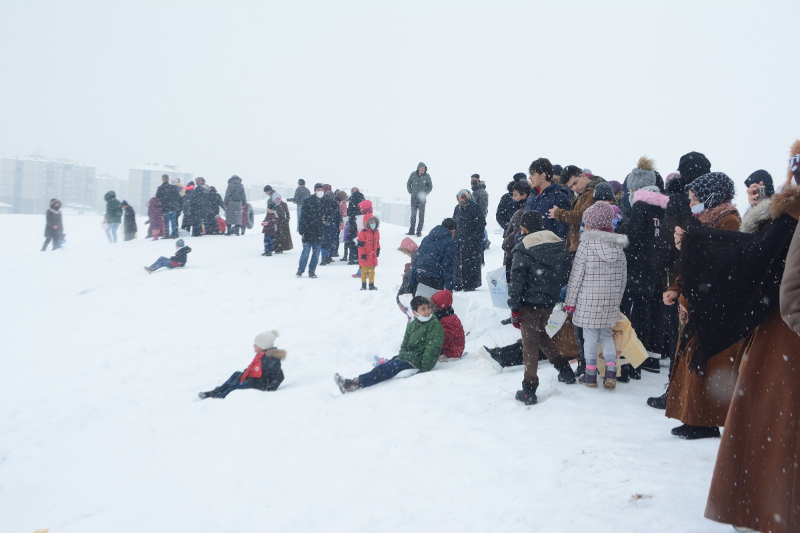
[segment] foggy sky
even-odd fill
[[[494,206],[514,172],[524,171],[537,156],[589,168],[597,175],[622,181],[642,154],[652,156],[663,176],[676,169],[680,155],[693,150],[707,154],[714,170],[727,172],[739,186],[739,206],[744,200],[743,180],[755,169],[766,168],[780,184],[785,178],[789,146],[800,134],[800,69],[797,64],[800,2],[553,2],[512,1],[350,2],[106,2],[0,0],[0,156],[44,155],[69,158],[98,168],[97,172],[127,177],[127,169],[149,163],[174,164],[219,186],[235,172],[247,183],[322,181],[337,187],[359,186],[373,194],[405,197],[405,180],[420,160],[426,162],[434,182],[433,204],[454,206],[456,193],[477,171],[487,183]]]

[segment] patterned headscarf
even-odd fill
[[[462,201],[462,196],[465,203],[471,199],[472,195],[472,194],[469,190],[465,189],[461,189],[457,194],[457,200]]]
[[[704,204],[705,209],[711,209],[723,203],[731,201],[735,193],[735,186],[731,178],[724,173],[720,172],[713,172],[704,175],[698,178],[690,184],[685,186],[684,190],[688,193],[689,190],[693,191],[698,200]]]

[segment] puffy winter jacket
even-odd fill
[[[479,206],[485,219],[488,214],[489,199],[489,195],[486,190],[486,186],[484,182],[479,182],[472,188],[473,192],[472,198]]]
[[[441,324],[444,331],[444,339],[441,354],[449,358],[460,358],[463,354],[465,346],[465,334],[461,321],[455,313],[452,307],[453,296],[451,292],[447,290],[443,290],[434,294],[431,299],[434,304],[438,309],[435,313]]]
[[[627,261],[627,290],[630,294],[647,295],[663,292],[667,284],[667,275],[674,249],[670,242],[672,238],[671,233],[665,230],[664,225],[669,197],[652,191],[639,190],[635,192],[629,218],[617,232],[627,235],[629,243],[625,250]]]
[[[286,356],[286,352],[274,347],[256,355],[254,359],[241,376],[240,382],[244,383],[247,388],[254,388],[265,391],[276,391],[284,379],[284,374],[281,367],[281,362]]]
[[[315,244],[321,243],[323,234],[323,211],[322,200],[313,195],[303,202],[301,212],[299,223],[299,232],[302,237],[302,242],[306,243]]]
[[[427,172],[427,164],[420,162],[417,167],[417,170],[411,173],[407,182],[407,192],[413,197],[418,197],[423,200],[432,190],[432,181],[430,176]],[[426,172],[420,176],[418,172],[422,167],[426,167]]]
[[[367,220],[367,227],[359,232],[358,236],[357,245],[359,267],[378,266],[378,258],[380,251],[380,234],[378,228],[379,224],[379,220],[374,216]],[[374,222],[377,225],[375,230],[369,229],[369,224]]]
[[[422,241],[413,260],[410,275],[410,283],[413,287],[419,282],[420,275],[441,279],[445,289],[452,291],[454,270],[455,243],[449,230],[440,225],[433,228],[430,232]]]
[[[444,331],[440,322],[434,315],[429,320],[423,323],[415,318],[407,325],[398,358],[407,362],[422,372],[430,371],[435,365],[442,350],[444,339]]]
[[[520,310],[524,307],[535,309],[551,309],[556,303],[562,287],[566,284],[569,278],[570,266],[569,255],[563,240],[550,231],[543,230],[525,235],[520,243],[514,248],[511,272],[511,281],[508,287],[509,298],[508,305],[513,310]]]
[[[122,213],[121,202],[116,199],[116,195],[114,191],[109,191],[104,196],[104,198],[107,203],[106,208],[105,221],[109,224],[121,224]]]
[[[170,258],[173,267],[182,267],[186,265],[188,253],[192,251],[190,247],[186,246],[183,246],[176,251],[175,255]]]
[[[511,219],[516,212],[518,208],[517,202],[514,201],[510,193],[506,193],[501,198],[496,211],[496,219],[498,223],[503,229],[505,231]]]
[[[535,210],[542,215],[543,223],[545,229],[554,233],[561,239],[565,239],[568,228],[567,224],[549,217],[548,212],[553,206],[563,209],[568,209],[570,205],[570,201],[565,191],[562,186],[556,183],[553,183],[538,194],[535,189],[528,198],[525,209],[527,211]]]

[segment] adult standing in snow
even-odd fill
[[[327,188],[324,192],[321,204],[323,212],[323,232],[321,246],[321,251],[322,259],[319,266],[324,266],[329,264],[333,261],[332,256],[333,252],[336,247],[341,218],[339,209],[339,205],[330,186],[326,185]]]
[[[410,228],[407,235],[412,235],[421,236],[422,229],[424,224],[425,209],[427,196],[432,190],[432,181],[430,176],[427,172],[427,166],[424,162],[419,162],[416,171],[411,173],[407,181],[407,190],[410,195],[411,211]],[[419,223],[415,232],[415,228],[417,217],[417,212],[419,212]]]
[[[192,226],[191,222],[192,198],[195,186],[194,181],[189,181],[184,189],[184,193],[182,197],[181,211],[183,212],[183,217],[181,221],[181,228],[190,233]]]
[[[309,278],[316,278],[315,270],[318,264],[320,248],[323,236],[323,219],[324,215],[322,201],[324,194],[324,187],[321,182],[314,185],[314,195],[306,199],[302,205],[301,217],[299,230],[303,246],[296,276],[301,277],[305,271],[310,255],[309,274]]]
[[[348,220],[345,229],[344,257],[343,260],[348,259],[348,265],[354,265],[359,263],[356,248],[356,244],[355,240],[359,231],[358,226],[358,217],[362,214],[358,205],[366,199],[357,187],[353,187],[348,201],[347,214]]]
[[[486,190],[486,186],[484,182],[480,180],[480,176],[474,173],[471,177],[471,186],[473,199],[481,209],[485,221],[487,220],[489,203],[489,195]],[[488,237],[488,232],[484,226],[484,248],[488,248],[490,244]]]
[[[234,174],[228,181],[228,186],[223,201],[228,229],[226,235],[239,235],[244,215],[244,207],[246,203],[246,196],[243,184],[241,178]]]
[[[279,193],[275,192],[272,196],[272,200],[274,205],[274,209],[277,219],[277,224],[274,248],[275,253],[279,254],[293,249],[293,245],[291,237],[290,226],[290,214],[287,206]]]
[[[529,182],[533,190],[526,203],[526,211],[534,210],[542,214],[544,228],[554,233],[561,239],[565,239],[568,228],[567,224],[552,218],[548,218],[548,214],[554,206],[563,209],[569,209],[569,200],[563,187],[553,181],[553,169],[549,160],[545,158],[540,158],[532,162],[529,168]]]
[[[202,176],[196,179],[196,186],[193,192],[192,203],[192,236],[202,236],[204,225],[208,224],[210,208],[209,187]]]
[[[116,198],[116,193],[112,190],[107,192],[104,196],[106,203],[106,211],[104,219],[104,222],[106,226],[105,230],[109,243],[117,243],[117,230],[121,222],[122,212],[121,203]]]
[[[484,249],[483,242],[484,230],[486,222],[480,207],[474,201],[470,192],[463,188],[457,195],[458,203],[454,210],[453,218],[457,224],[457,230],[454,238],[456,245],[454,280],[454,291],[472,291],[481,286],[481,267],[484,261],[483,257]]]
[[[297,228],[299,233],[300,225],[300,220],[301,216],[302,206],[306,199],[310,197],[311,193],[305,185],[305,179],[298,179],[298,186],[296,189],[293,197],[288,199],[287,201],[295,203],[297,206],[297,214],[298,224]]]
[[[580,239],[580,229],[584,212],[595,203],[593,192],[597,184],[605,182],[603,178],[582,173],[580,168],[574,165],[568,165],[563,171],[562,176],[567,186],[577,195],[572,201],[569,209],[560,208],[555,205],[549,209],[548,216],[553,219],[568,224],[569,228],[566,237],[566,241],[570,254],[575,255]]]
[[[124,241],[129,241],[134,239],[138,229],[136,221],[136,215],[134,210],[126,201],[122,201],[121,206],[123,210],[123,231]]]
[[[413,259],[409,273],[409,286],[417,287],[415,295],[429,297],[439,290],[446,289],[452,292],[453,288],[455,253],[456,248],[454,238],[458,226],[454,219],[449,218],[442,221],[441,225],[434,227],[422,241]]]
[[[44,233],[45,241],[41,251],[45,251],[52,240],[53,246],[53,250],[60,249],[63,238],[63,224],[61,211],[61,204],[60,200],[53,198],[50,202],[48,210],[46,212],[46,224]]]
[[[507,193],[502,196],[498,205],[496,212],[496,220],[505,232],[510,221],[513,216],[519,208],[518,203],[514,201],[512,197],[514,184],[520,181],[525,181],[527,184],[526,175],[523,173],[516,173],[513,177],[512,181],[507,184]]]
[[[162,184],[158,187],[155,195],[158,199],[164,212],[165,228],[165,234],[164,238],[178,238],[178,227],[177,225],[178,213],[181,209],[181,197],[180,192],[177,186],[169,183],[170,179],[169,174],[162,174]]]
[[[221,196],[217,191],[215,187],[211,185],[207,198],[207,210],[206,221],[204,222],[206,229],[206,234],[219,234],[220,230],[217,221],[220,210],[223,206],[223,201]]]

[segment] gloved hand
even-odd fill
[[[576,307],[574,306],[566,306],[565,304],[564,309],[567,313],[571,315],[575,313]]]
[[[511,317],[511,322],[514,327],[518,329],[521,329],[521,322],[522,314],[520,311],[516,311],[512,310]]]
[[[380,253],[380,248],[378,248],[376,252],[376,257],[379,257]]]
[[[367,260],[367,256],[366,254],[362,254],[361,257],[362,260]]]

